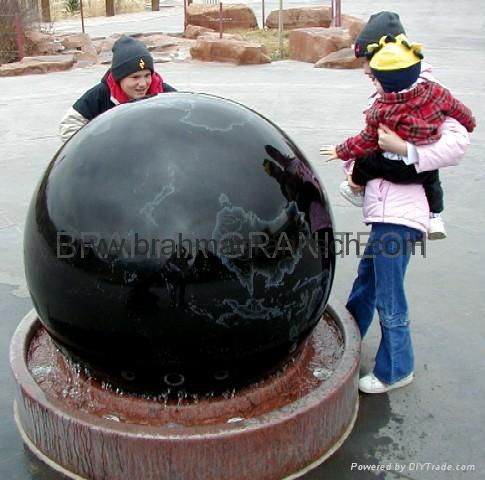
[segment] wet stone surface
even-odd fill
[[[317,326],[315,332],[289,360],[270,376],[242,389],[229,388],[222,393],[188,393],[182,388],[166,388],[157,396],[131,394],[88,375],[79,365],[72,362],[56,346],[44,328],[40,324],[31,341],[27,356],[28,368],[32,376],[50,401],[54,400],[68,410],[82,411],[108,421],[148,425],[183,426],[235,423],[259,416],[288,404],[306,395],[331,377],[344,351],[344,344],[341,332],[332,318],[326,314]]]

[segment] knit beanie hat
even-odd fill
[[[421,70],[421,60],[423,56],[421,53],[421,45],[416,43],[409,43],[405,35],[401,34],[396,37],[389,35],[384,36],[380,39],[378,44],[371,44],[367,48],[372,55],[369,65],[373,74],[377,79],[381,85],[385,93],[396,92],[407,89],[413,85],[419,77]]]
[[[405,30],[400,21],[399,15],[393,12],[385,11],[381,11],[381,12],[371,15],[366,25],[356,38],[354,48],[354,53],[356,57],[365,57],[370,58],[370,54],[367,50],[367,46],[373,43],[377,43],[383,35],[391,35],[396,36],[400,34],[405,34]]]
[[[154,71],[153,58],[145,45],[141,42],[133,38],[123,35],[115,42],[112,48],[113,55],[112,59],[111,70],[114,79],[118,82],[129,75],[136,72],[146,69],[150,70],[152,72]]]

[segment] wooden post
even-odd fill
[[[152,11],[159,11],[160,9],[160,0],[151,0],[151,7]]]
[[[222,39],[223,35],[223,5],[221,1],[219,4],[219,38]]]
[[[25,56],[24,39],[24,33],[22,24],[21,19],[19,14],[15,14],[15,26],[16,40],[17,48],[19,59],[20,60]]]
[[[51,22],[50,5],[50,0],[41,0],[41,20],[44,22]]]
[[[187,27],[187,0],[184,0],[184,32],[186,31]]]
[[[106,15],[107,17],[114,16],[115,16],[114,1],[115,0],[105,0]]]
[[[81,23],[82,33],[85,33],[84,17],[83,10],[83,0],[80,0],[80,9]]]
[[[281,60],[283,56],[283,11],[282,13],[283,7],[283,0],[279,0],[279,6],[278,23],[278,27],[279,47],[279,54]]]

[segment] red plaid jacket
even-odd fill
[[[387,93],[378,98],[366,112],[366,127],[357,135],[348,139],[336,147],[337,156],[343,160],[361,157],[373,151],[379,150],[378,141],[378,127],[381,123],[386,125],[395,132],[404,140],[417,145],[422,145],[436,142],[440,137],[438,129],[447,117],[452,117],[462,124],[471,133],[477,124],[470,109],[453,97],[447,89],[433,82],[423,82],[407,92]]]

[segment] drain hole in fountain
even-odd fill
[[[132,370],[122,370],[121,372],[121,376],[124,380],[129,381],[131,382],[135,380],[136,376],[135,372]]]
[[[176,387],[180,386],[185,383],[185,379],[184,375],[177,373],[167,373],[163,378],[164,382],[168,385],[172,387]]]
[[[213,376],[215,380],[221,381],[225,380],[229,378],[229,371],[224,369],[222,369],[215,372],[214,372]]]

